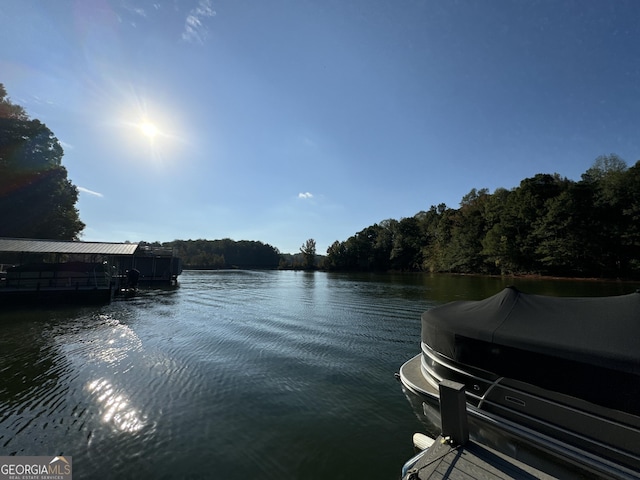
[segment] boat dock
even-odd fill
[[[544,472],[510,456],[474,441],[469,438],[464,385],[444,379],[440,384],[440,405],[442,434],[434,440],[420,434],[414,435],[414,445],[419,449],[424,449],[405,464],[402,470],[402,480],[411,480],[470,479],[476,480],[513,479],[521,480],[538,479],[542,480],[568,478],[566,470],[558,476]],[[576,467],[575,478],[597,478],[585,472]]]
[[[440,435],[435,441],[404,476],[402,480],[472,479],[476,480],[513,479],[558,479],[514,459],[472,441],[459,446],[453,445]]]
[[[32,305],[54,303],[108,303],[116,294],[126,294],[140,287],[177,286],[177,278],[183,272],[180,258],[174,256],[171,249],[128,243],[86,242],[56,240],[0,238],[0,307],[11,304]]]

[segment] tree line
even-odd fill
[[[564,276],[616,278],[640,278],[640,161],[630,168],[619,156],[614,154],[599,157],[577,182],[555,174],[539,174],[521,181],[518,187],[508,190],[500,187],[491,194],[487,189],[473,189],[461,199],[459,208],[454,209],[442,204],[400,220],[389,219],[365,228],[345,241],[335,241],[328,249],[324,267],[335,270],[388,270],[490,274],[532,274]]]
[[[245,240],[237,241],[227,238],[218,240],[199,239],[195,240],[176,240],[168,242],[140,242],[140,246],[159,247],[172,249],[173,253],[181,259],[184,268],[189,269],[294,269],[316,269],[318,263],[323,257],[316,255],[316,244],[314,239],[307,240],[296,254],[282,253],[275,247],[258,241],[251,241]]]
[[[173,249],[174,255],[179,256],[185,269],[227,269],[231,268],[252,269],[267,269],[278,268],[281,261],[281,255],[276,247],[257,241],[235,241],[228,238],[217,240],[208,240],[204,239],[192,240],[177,240],[162,243],[156,242],[151,243],[145,242],[139,242],[144,246],[160,246]]]

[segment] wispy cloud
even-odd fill
[[[94,191],[91,190],[84,187],[79,187],[81,186],[77,187],[78,191],[89,194],[95,196],[99,197],[103,197],[105,196],[101,193]]]
[[[63,148],[65,150],[70,150],[74,149],[73,145],[70,144],[61,140],[58,140],[60,144]]]
[[[162,7],[160,3],[154,2],[149,5],[148,2],[146,7],[134,3],[139,3],[139,0],[122,0],[123,15],[118,14],[119,21],[122,22],[126,20],[133,28],[137,27],[137,20],[148,20],[153,17],[154,12],[160,11]]]
[[[309,192],[306,192],[302,193],[302,192],[298,194],[298,198],[305,199],[309,199],[313,198],[313,194]]]
[[[190,11],[185,21],[185,28],[182,34],[182,39],[189,42],[203,43],[203,41],[207,34],[207,29],[203,22],[204,19],[215,16],[216,12],[212,7],[211,0],[199,0],[198,5]]]
[[[146,18],[147,14],[145,10],[139,6],[133,5],[128,2],[123,2],[123,8],[130,13]]]

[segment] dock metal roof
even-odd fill
[[[118,243],[96,242],[67,241],[49,240],[24,239],[8,238],[0,238],[0,252],[39,253],[89,254],[118,255],[133,255],[138,247],[138,243]]]

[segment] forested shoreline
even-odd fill
[[[203,239],[191,240],[177,240],[162,243],[156,242],[149,244],[142,241],[142,245],[159,246],[172,248],[175,255],[181,258],[184,267],[190,269],[217,269],[240,268],[272,269],[280,266],[281,254],[276,248],[258,241],[236,241],[227,238],[219,240],[207,240]]]
[[[315,269],[322,264],[323,257],[308,251],[295,254],[281,253],[277,248],[259,241],[242,240],[238,241],[227,238],[215,240],[200,239],[194,240],[176,240],[168,242],[139,242],[142,246],[170,248],[176,256],[180,258],[184,268],[195,270],[242,269]],[[308,259],[309,253],[316,258],[313,262]]]
[[[457,210],[442,204],[400,220],[389,219],[365,228],[345,241],[336,241],[329,247],[324,267],[330,270],[413,271],[483,274],[543,275],[566,277],[640,278],[640,161],[630,168],[616,155],[597,157],[593,166],[582,175],[580,181],[570,180],[557,174],[539,174],[521,181],[519,186],[510,190],[500,188],[491,194],[485,189],[473,189],[463,197]]]

